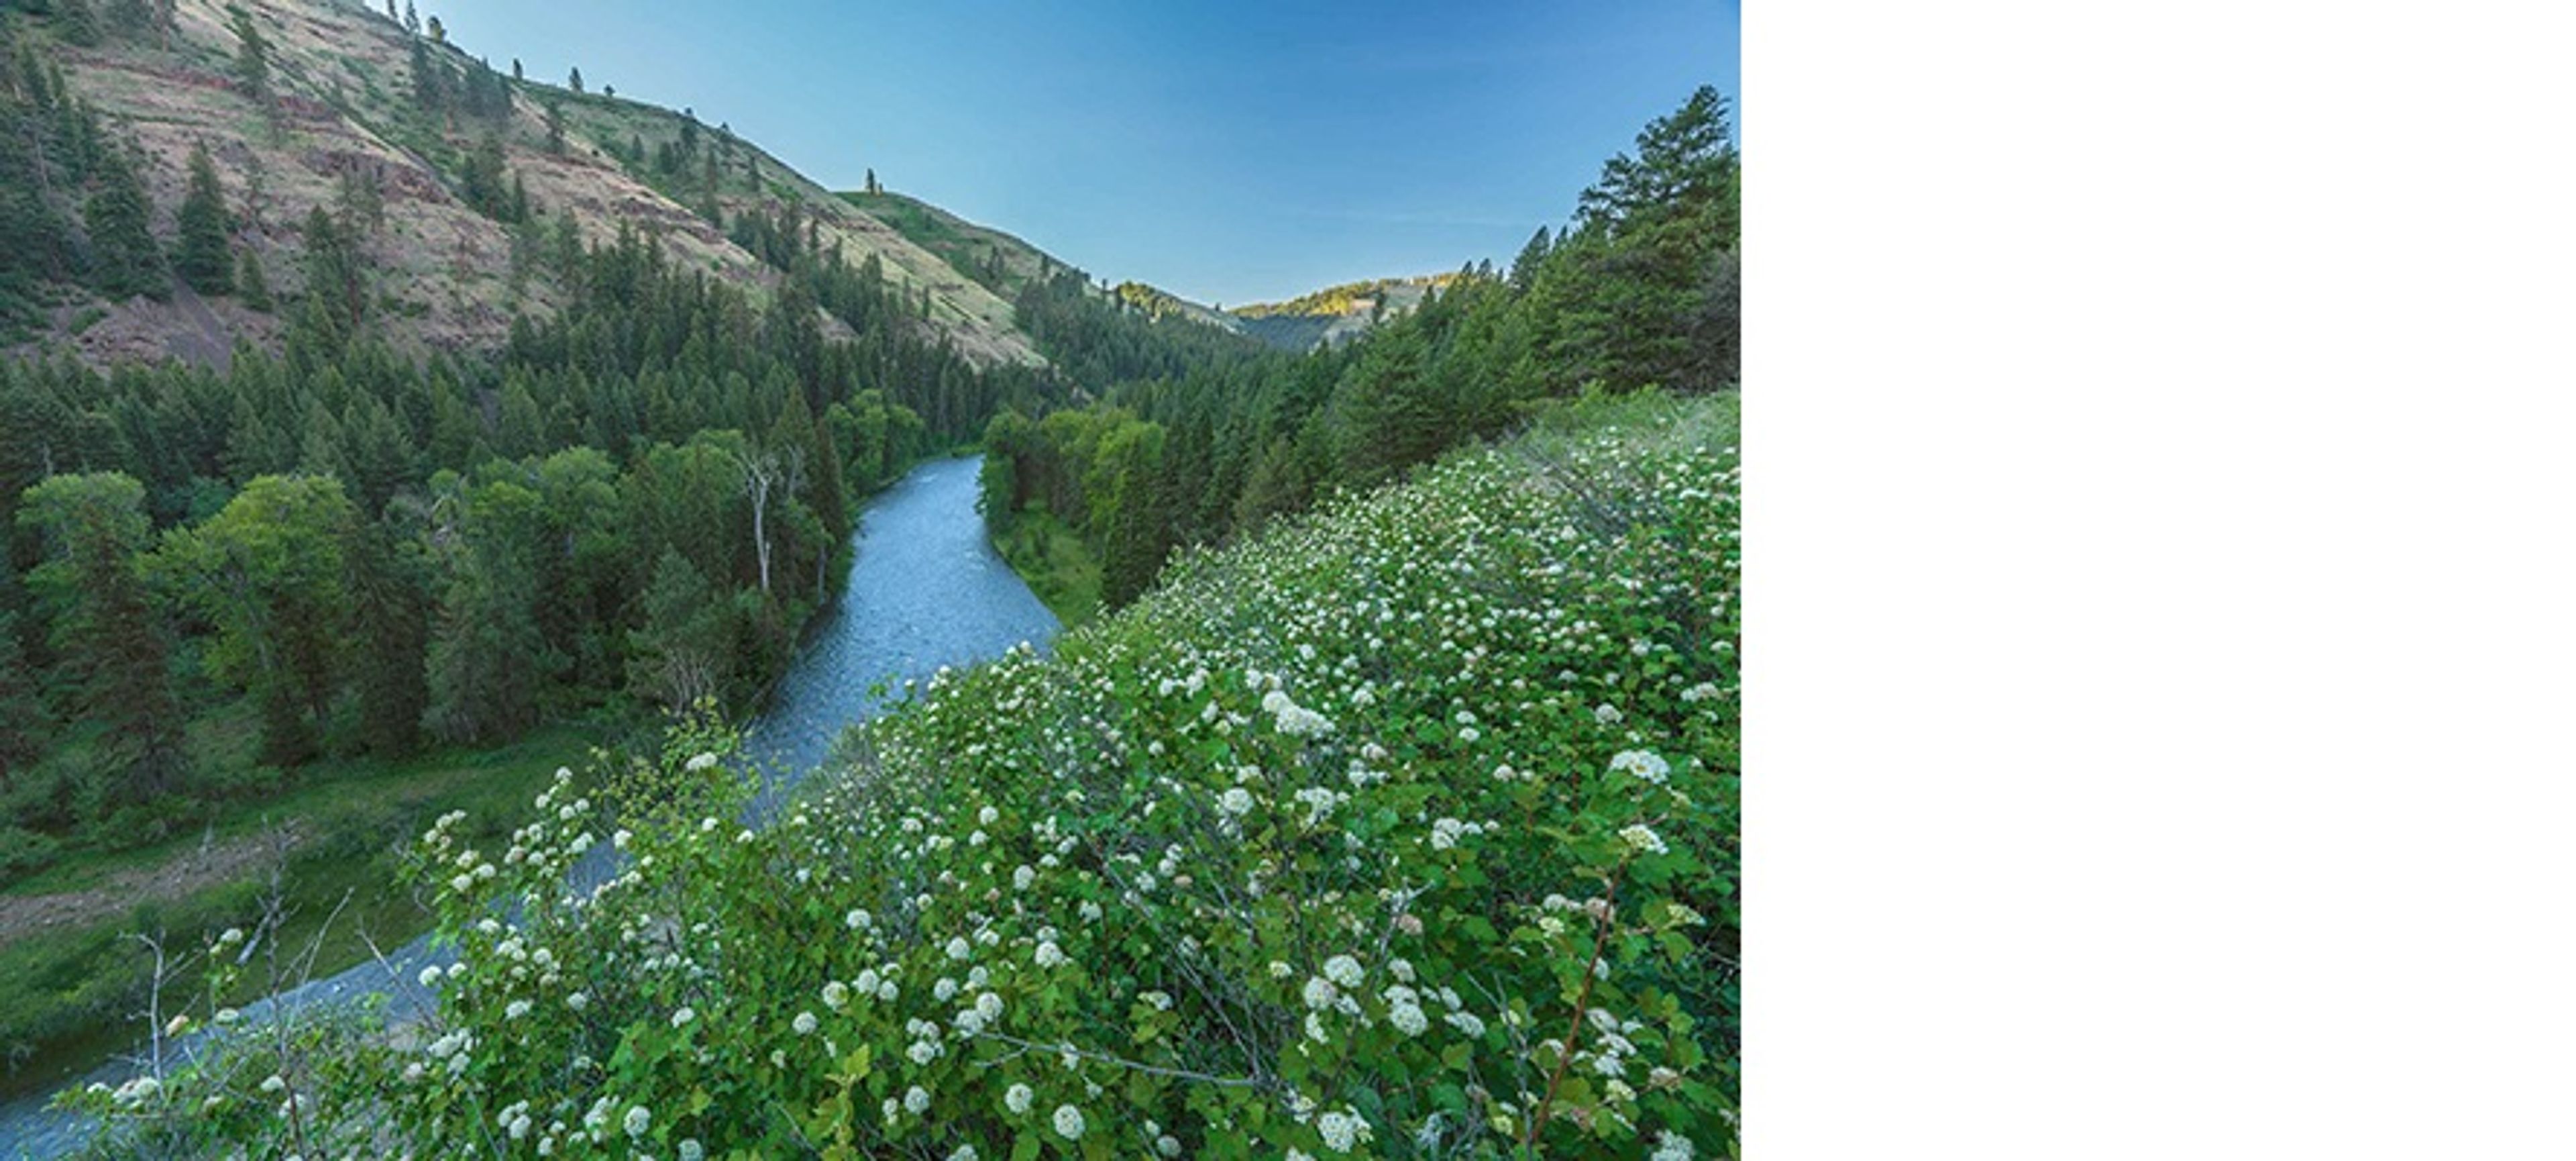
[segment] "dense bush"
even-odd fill
[[[1179,561],[1161,590],[1058,644],[929,681],[905,709],[852,734],[839,764],[767,829],[742,825],[749,794],[709,728],[680,729],[666,755],[591,800],[561,783],[504,851],[466,849],[451,815],[423,837],[419,868],[460,958],[413,981],[439,1001],[420,1026],[256,1070],[180,1072],[79,1099],[121,1121],[271,1152],[518,1156],[1327,1157],[1733,1155],[1737,1093],[1737,501],[1732,402],[1648,399],[1437,466],[1409,484],[1337,503],[1238,548]],[[601,842],[624,851],[623,868],[596,889],[567,890],[565,872]]]
[[[36,873],[52,865],[59,855],[60,842],[46,835],[14,826],[0,825],[0,881],[13,881]]]

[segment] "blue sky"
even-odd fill
[[[628,0],[435,0],[420,11],[441,16],[458,45],[504,68],[516,56],[532,76],[558,81],[576,64],[587,82],[731,126],[798,169],[834,188],[856,188],[871,166],[885,186],[1014,233],[1099,277],[1146,281],[1191,298],[1228,304],[1277,299],[1356,278],[1450,270],[1479,257],[1506,263],[1539,225],[1562,223],[1602,162],[1703,82],[1739,94],[1738,4],[1733,0],[1643,0],[1606,3],[1147,3],[861,2],[742,0],[644,4]]]

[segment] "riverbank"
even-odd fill
[[[1102,564],[1070,526],[1040,506],[1032,505],[1017,515],[1006,529],[990,537],[998,554],[1067,628],[1087,622],[1101,611]]]
[[[0,892],[0,1046],[8,1065],[0,1074],[0,1098],[24,1095],[93,1069],[144,1035],[133,1015],[149,999],[150,959],[130,933],[159,931],[173,947],[195,947],[204,935],[255,921],[272,889],[292,915],[279,935],[282,946],[300,951],[319,939],[316,973],[334,973],[368,957],[365,935],[390,948],[423,931],[428,917],[398,885],[398,848],[440,814],[459,809],[485,816],[526,803],[559,766],[578,766],[603,733],[595,728],[558,724],[510,745],[484,750],[443,750],[396,762],[358,759],[318,763],[299,773],[293,787],[277,797],[227,807],[202,831],[130,850],[81,853]],[[246,1001],[266,992],[265,977],[232,998]],[[176,989],[192,987],[196,973],[182,972]]]

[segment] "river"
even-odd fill
[[[840,598],[813,630],[745,744],[759,766],[782,773],[789,784],[822,761],[843,729],[878,712],[907,679],[926,677],[938,669],[989,659],[1024,641],[1043,648],[1060,628],[1055,618],[991,548],[975,508],[980,460],[954,457],[924,464],[870,500],[861,513],[856,554]],[[366,963],[244,1008],[245,1017],[257,1020],[276,1008],[386,993],[397,1020],[419,1002],[418,990],[394,983],[448,957],[423,936],[389,955],[386,964]],[[51,1158],[66,1152],[81,1139],[81,1124],[44,1108],[46,1095],[30,1095],[0,1106],[0,1158]],[[120,1061],[76,1081],[116,1084],[131,1073]],[[575,869],[576,880],[606,873],[605,863]]]

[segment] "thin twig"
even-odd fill
[[[995,1032],[977,1032],[975,1038],[993,1040],[1030,1050],[1060,1054],[1069,1053],[1081,1058],[1144,1073],[1209,1084],[1220,1087],[1267,1088],[1270,1083],[1260,1078],[1244,1077],[1236,1078],[1220,1077],[1188,1070],[1167,1068],[1124,1059],[1074,1047],[1070,1044],[1046,1045]]]

